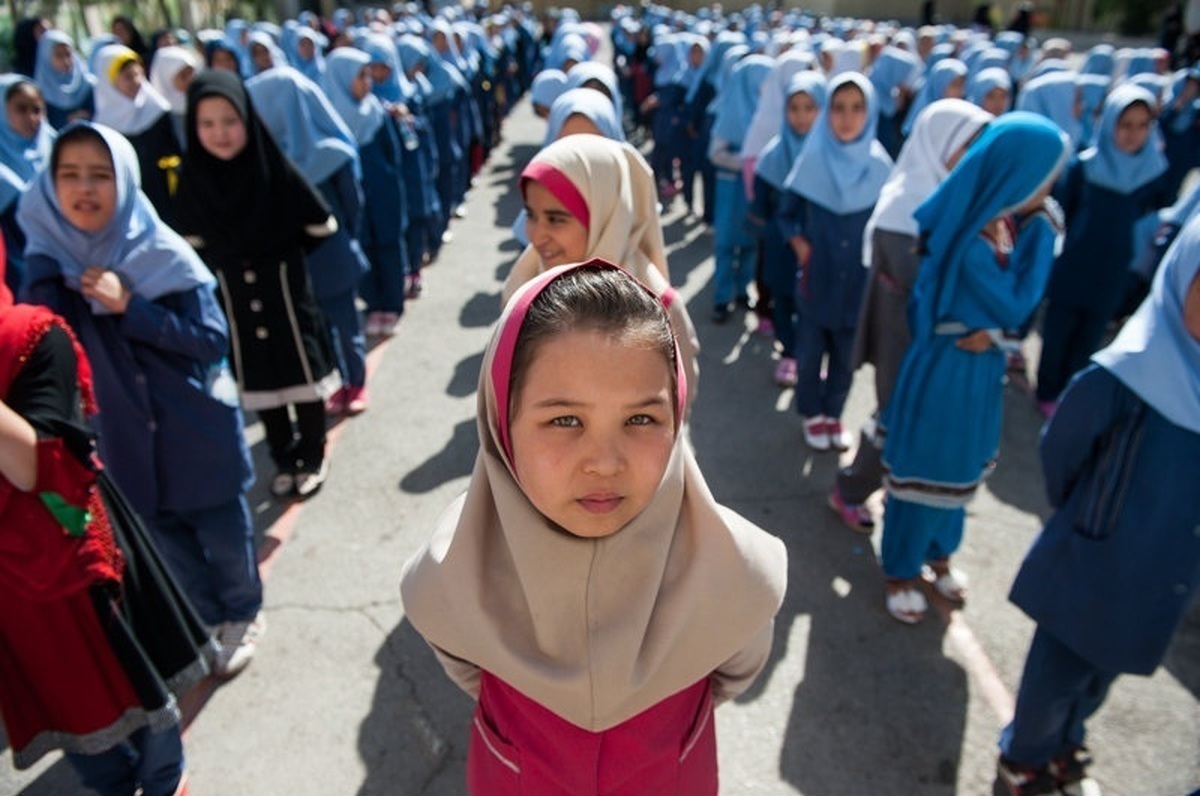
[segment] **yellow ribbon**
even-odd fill
[[[157,162],[157,167],[166,172],[166,177],[169,196],[173,197],[176,191],[179,180],[178,170],[181,165],[181,160],[180,156],[174,155],[161,157]]]

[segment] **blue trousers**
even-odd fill
[[[1035,632],[1027,657],[1018,693],[1014,718],[1002,731],[999,743],[1002,755],[1025,765],[1040,767],[1084,744],[1085,722],[1102,704],[1118,673],[1101,670],[1076,654],[1039,626]]]
[[[184,757],[179,725],[154,733],[147,726],[136,730],[124,740],[105,752],[93,755],[67,752],[66,757],[79,774],[85,786],[103,796],[135,796],[140,785],[142,796],[170,796],[175,793],[184,770]]]
[[[403,313],[405,296],[404,285],[407,267],[404,242],[399,242],[383,246],[368,245],[363,248],[371,264],[370,270],[364,274],[360,283],[360,294],[366,303],[368,311]]]
[[[318,303],[329,330],[341,377],[345,386],[364,386],[366,379],[366,338],[355,302],[355,291],[352,289],[338,295],[319,299]]]
[[[741,174],[724,169],[718,169],[716,178],[715,203],[715,278],[714,305],[719,307],[731,303],[735,298],[747,296],[749,285],[755,277],[756,259],[755,241],[747,228],[746,221],[748,206]]]
[[[1109,314],[1056,304],[1051,301],[1047,306],[1043,322],[1043,345],[1038,366],[1036,391],[1038,400],[1045,401],[1057,400],[1072,376],[1089,364],[1090,356],[1101,346],[1110,318]]]
[[[150,523],[155,541],[172,572],[206,624],[214,626],[226,621],[245,621],[253,618],[262,607],[263,591],[257,567],[251,514],[245,496],[240,494],[236,499],[214,507],[183,512],[159,512]]]
[[[965,521],[965,508],[938,508],[900,499],[890,493],[886,503],[881,544],[881,563],[884,574],[889,578],[910,579],[919,577],[923,563],[949,557],[960,547]]]
[[[822,415],[839,419],[848,397],[853,377],[852,358],[855,328],[829,329],[817,324],[800,309],[796,326],[795,348],[796,352],[798,381],[795,389],[797,411],[802,417]],[[825,378],[821,378],[821,367],[827,353],[828,359]]]

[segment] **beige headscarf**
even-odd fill
[[[699,340],[685,304],[671,287],[658,208],[657,192],[652,168],[634,146],[598,135],[580,134],[560,139],[543,148],[526,167],[549,166],[567,179],[575,188],[588,210],[588,247],[583,259],[599,258],[622,266],[661,297],[668,308],[688,380],[689,401],[693,401],[698,391],[699,367]],[[544,264],[532,243],[522,252],[505,281],[500,297],[506,305],[518,288],[544,270]]]
[[[502,441],[501,424],[507,421],[507,385],[516,338],[532,300],[552,281],[575,266],[561,266],[535,278],[508,303],[486,352],[479,382],[478,426],[480,450],[467,492],[445,512],[429,542],[406,564],[400,586],[407,618],[437,651],[452,678],[476,697],[479,669],[488,671],[571,723],[594,732],[611,728],[686,687],[712,676],[717,699],[731,698],[749,686],[768,658],[773,618],[782,601],[786,578],[786,550],[778,539],[714,502],[683,433],[679,433],[659,491],[645,510],[616,534],[598,539],[576,537],[555,526],[531,504],[522,491]]]

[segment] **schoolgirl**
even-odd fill
[[[657,178],[660,197],[665,204],[676,196],[681,189],[675,169],[680,157],[682,116],[680,112],[684,96],[683,78],[686,66],[684,44],[681,34],[670,32],[656,37],[654,45],[653,93],[642,103],[642,112],[651,115],[651,136],[653,143],[650,162]]]
[[[0,75],[0,98],[3,102],[4,116],[0,120],[0,227],[7,258],[5,277],[9,290],[15,294],[20,288],[25,271],[24,260],[25,234],[15,219],[20,195],[37,174],[48,163],[55,133],[45,117],[46,107],[35,83],[29,78],[14,74]]]
[[[680,163],[680,169],[682,185],[681,196],[688,214],[694,218],[699,215],[696,211],[696,177],[704,172],[707,161],[707,142],[701,142],[699,132],[695,125],[694,103],[688,99],[693,97],[704,77],[704,66],[711,48],[710,40],[705,35],[694,35],[689,38],[690,43],[687,49],[687,68],[682,79],[684,91],[680,103],[681,128],[679,132],[682,137]]]
[[[362,219],[361,165],[355,140],[322,90],[290,66],[275,67],[246,81],[246,87],[264,124],[280,148],[327,203],[338,227],[305,256],[314,294],[328,326],[343,386],[328,399],[326,408],[330,415],[359,414],[369,407],[369,397],[366,387],[366,336],[356,304],[358,286],[370,267],[358,240]]]
[[[430,541],[406,565],[400,582],[406,617],[434,648],[452,680],[477,700],[467,759],[467,791],[474,794],[554,793],[627,795],[648,793],[716,796],[718,785],[713,708],[748,688],[769,655],[772,621],[784,594],[786,551],[778,540],[712,500],[682,429],[686,389],[666,312],[657,295],[611,264],[598,260],[549,270],[524,287],[507,306],[485,355],[479,386],[480,451],[469,491],[445,513]]]
[[[73,41],[69,35],[59,29],[51,29],[44,32],[37,44],[37,60],[33,75],[46,104],[47,121],[57,130],[74,119],[91,117],[95,110],[93,92],[95,80],[82,59],[75,49]]]
[[[217,278],[224,307],[231,326],[232,362],[245,409],[258,411],[277,472],[269,486],[274,495],[309,497],[321,486],[326,474],[324,401],[341,386],[326,326],[314,298],[303,255],[331,234],[337,223],[321,198],[278,148],[258,116],[239,77],[222,69],[199,73],[188,90],[188,142],[177,200],[179,231],[188,237]],[[288,410],[295,410],[295,428]]]
[[[757,160],[753,195],[749,215],[763,224],[762,265],[763,277],[772,297],[772,318],[775,338],[780,350],[780,358],[774,373],[774,381],[782,387],[795,386],[797,377],[796,318],[795,290],[798,266],[794,252],[784,239],[777,217],[788,175],[802,151],[806,140],[825,104],[826,82],[821,73],[802,71],[793,75],[784,92],[782,120],[778,134],[768,142]]]
[[[191,48],[173,45],[157,49],[149,74],[150,83],[168,103],[170,116],[177,143],[181,146],[186,142],[186,96],[187,88],[198,70],[202,68],[202,63],[197,53]]]
[[[757,269],[757,247],[746,226],[748,202],[742,176],[740,150],[748,126],[752,118],[762,85],[773,66],[773,58],[761,55],[747,55],[733,64],[714,101],[717,107],[712,129],[708,155],[716,170],[714,230],[714,251],[715,267],[712,321],[724,324],[731,316],[736,302],[748,308],[750,304],[748,289]]]
[[[535,76],[530,87],[530,97],[533,109],[536,115],[544,119],[548,118],[551,106],[556,98],[567,89],[567,75],[560,70],[554,69],[544,69]]]
[[[295,29],[292,50],[289,56],[290,63],[299,71],[314,82],[319,83],[326,67],[324,52],[326,41],[324,36],[308,26],[301,26]]]
[[[927,563],[934,590],[953,603],[966,599],[966,577],[948,561],[961,542],[966,505],[993,465],[999,441],[1006,356],[998,343],[1002,330],[1018,327],[1040,301],[1055,245],[1053,217],[1043,203],[1070,152],[1070,143],[1058,127],[1040,115],[1014,111],[990,122],[940,187],[915,211],[924,251],[909,309],[912,337],[883,416],[885,485],[888,490],[881,550],[882,568],[887,581],[887,611],[899,621],[911,624],[922,620],[928,604],[918,582]],[[1018,211],[1024,216],[1020,230],[1011,219]],[[1038,244],[1032,248],[1022,243],[1027,235]]]
[[[443,205],[448,209],[449,217],[460,217],[473,168],[477,165],[472,159],[472,143],[480,135],[479,111],[472,94],[468,67],[458,50],[450,23],[442,17],[433,21],[428,31],[430,57],[426,59],[426,72],[432,85],[431,112],[435,118],[442,117],[446,124],[445,131],[457,146],[461,156],[450,160],[443,158],[439,172],[439,191]],[[440,104],[445,105],[440,114],[432,109]]]
[[[32,302],[50,306],[72,325],[90,358],[101,412],[97,418],[100,452],[114,479],[150,528],[172,571],[222,647],[217,672],[231,677],[247,665],[265,625],[262,615],[262,585],[257,572],[252,522],[244,491],[254,482],[241,413],[226,362],[229,329],[215,296],[213,276],[186,243],[159,219],[137,184],[137,159],[128,141],[110,128],[87,121],[67,126],[55,143],[50,166],[23,197],[17,216],[28,236],[26,294]]]
[[[133,50],[119,43],[103,46],[96,56],[97,74],[94,120],[123,134],[133,146],[138,158],[141,189],[154,206],[157,213],[169,225],[174,222],[171,198],[178,179],[178,170],[182,148],[176,135],[169,102],[147,81],[143,65]]]
[[[787,177],[778,215],[783,234],[796,256],[801,274],[796,288],[798,317],[796,346],[799,354],[795,405],[802,418],[804,440],[813,450],[849,449],[849,437],[839,421],[852,380],[852,343],[867,277],[860,258],[863,232],[893,163],[874,134],[878,116],[873,86],[863,74],[848,71],[829,83],[827,106]],[[828,356],[825,378],[821,378],[822,362]]]
[[[927,70],[924,80],[909,106],[901,130],[903,136],[908,137],[921,111],[930,104],[938,99],[953,98],[961,99],[965,94],[968,69],[964,62],[956,58],[943,58]]]
[[[373,71],[373,91],[394,109],[398,100],[392,98],[393,92],[400,96],[410,116],[397,116],[397,124],[407,153],[415,152],[417,157],[403,159],[407,198],[410,209],[407,244],[410,260],[408,297],[419,297],[422,287],[420,268],[438,258],[446,225],[447,211],[442,205],[437,187],[442,147],[449,145],[438,141],[429,107],[433,89],[424,71],[429,49],[424,40],[414,35],[403,35],[397,41],[394,49],[399,60],[394,73],[397,81],[381,83]],[[371,48],[373,64],[378,62],[376,51]]]
[[[715,38],[700,69],[700,76],[695,80],[685,96],[688,120],[685,129],[685,134],[691,141],[691,150],[695,159],[699,161],[698,173],[702,182],[703,211],[699,214],[705,223],[711,226],[715,223],[715,166],[708,156],[716,108],[714,102],[718,85],[725,72],[730,49],[738,48],[735,60],[748,53],[745,34],[740,31],[720,31]],[[694,201],[689,205],[692,215],[697,215]]]
[[[581,262],[595,257],[622,262],[633,275],[661,296],[668,309],[693,399],[698,389],[698,340],[685,304],[671,286],[652,170],[637,150],[628,144],[593,135],[581,134],[557,141],[541,150],[522,171],[520,185],[526,208],[526,233],[530,242],[510,271],[500,297],[506,304],[521,286],[540,272],[557,265]]]
[[[623,121],[625,104],[619,88],[619,83],[616,75],[612,68],[602,63],[594,61],[585,61],[574,66],[567,75],[566,90],[577,88],[588,88],[598,91],[606,96],[612,103],[618,119]]]
[[[930,104],[918,119],[881,191],[863,234],[863,263],[869,270],[854,339],[853,368],[869,362],[873,367],[876,410],[862,429],[853,462],[840,470],[827,502],[843,522],[856,531],[871,532],[875,523],[865,501],[882,485],[884,472],[880,458],[883,437],[877,433],[878,417],[887,406],[911,335],[907,315],[909,299],[920,266],[918,226],[913,214],[945,178],[992,116],[965,100],[947,99]]]
[[[812,69],[816,62],[811,53],[798,49],[788,49],[778,56],[760,91],[761,95],[756,105],[740,151],[742,170],[748,200],[752,202],[755,197],[754,186],[757,161],[767,144],[779,134],[784,122],[785,96],[793,76],[799,72]]]
[[[553,103],[549,117],[543,146],[565,136],[583,132],[599,135],[619,142],[625,140],[624,132],[612,102],[602,93],[590,88],[578,88],[565,91]]]
[[[966,99],[994,116],[998,116],[1008,111],[1012,104],[1013,82],[1006,68],[990,67],[977,72],[970,80],[966,94]]]
[[[1047,292],[1048,301],[1043,322],[1043,346],[1038,369],[1036,395],[1041,411],[1048,416],[1071,375],[1084,367],[1092,353],[1096,351],[1129,285],[1134,223],[1150,211],[1170,204],[1174,197],[1166,196],[1161,178],[1167,167],[1154,122],[1156,105],[1150,94],[1137,86],[1120,85],[1108,96],[1095,143],[1072,161],[1055,192],[1066,218],[1067,233],[1062,252],[1056,261]]]
[[[1200,498],[1194,475],[1200,465],[1200,219],[1194,216],[1166,255],[1150,295],[1118,335],[1069,386],[1039,445],[1052,516],[1025,556],[1009,598],[1037,623],[1020,682],[1013,719],[1001,733],[999,775],[1015,793],[1082,792],[1087,777],[1086,722],[1099,709],[1117,676],[1124,673],[1149,675],[1162,663],[1169,644],[1200,587]]]
[[[406,265],[405,238],[407,220],[401,168],[402,147],[394,125],[380,102],[370,91],[370,79],[367,72],[371,57],[361,50],[344,47],[330,52],[322,85],[333,106],[354,135],[362,164],[363,218],[359,240],[371,266],[363,278],[358,289],[366,303],[367,316],[365,329],[368,335],[387,336],[393,334],[404,310]]]
[[[241,77],[243,73],[243,51],[231,41],[222,36],[207,42],[204,47],[205,63],[209,69],[218,69],[230,72]]]
[[[916,92],[921,74],[921,61],[916,54],[892,44],[884,47],[873,61],[868,74],[875,89],[879,103],[880,113],[877,128],[877,136],[891,158],[898,156],[904,139],[901,128],[911,101]]]

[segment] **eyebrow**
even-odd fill
[[[556,408],[578,408],[593,405],[586,401],[555,397],[532,403],[529,408],[539,409]],[[626,410],[635,410],[670,405],[671,401],[668,397],[653,396],[621,407]]]

